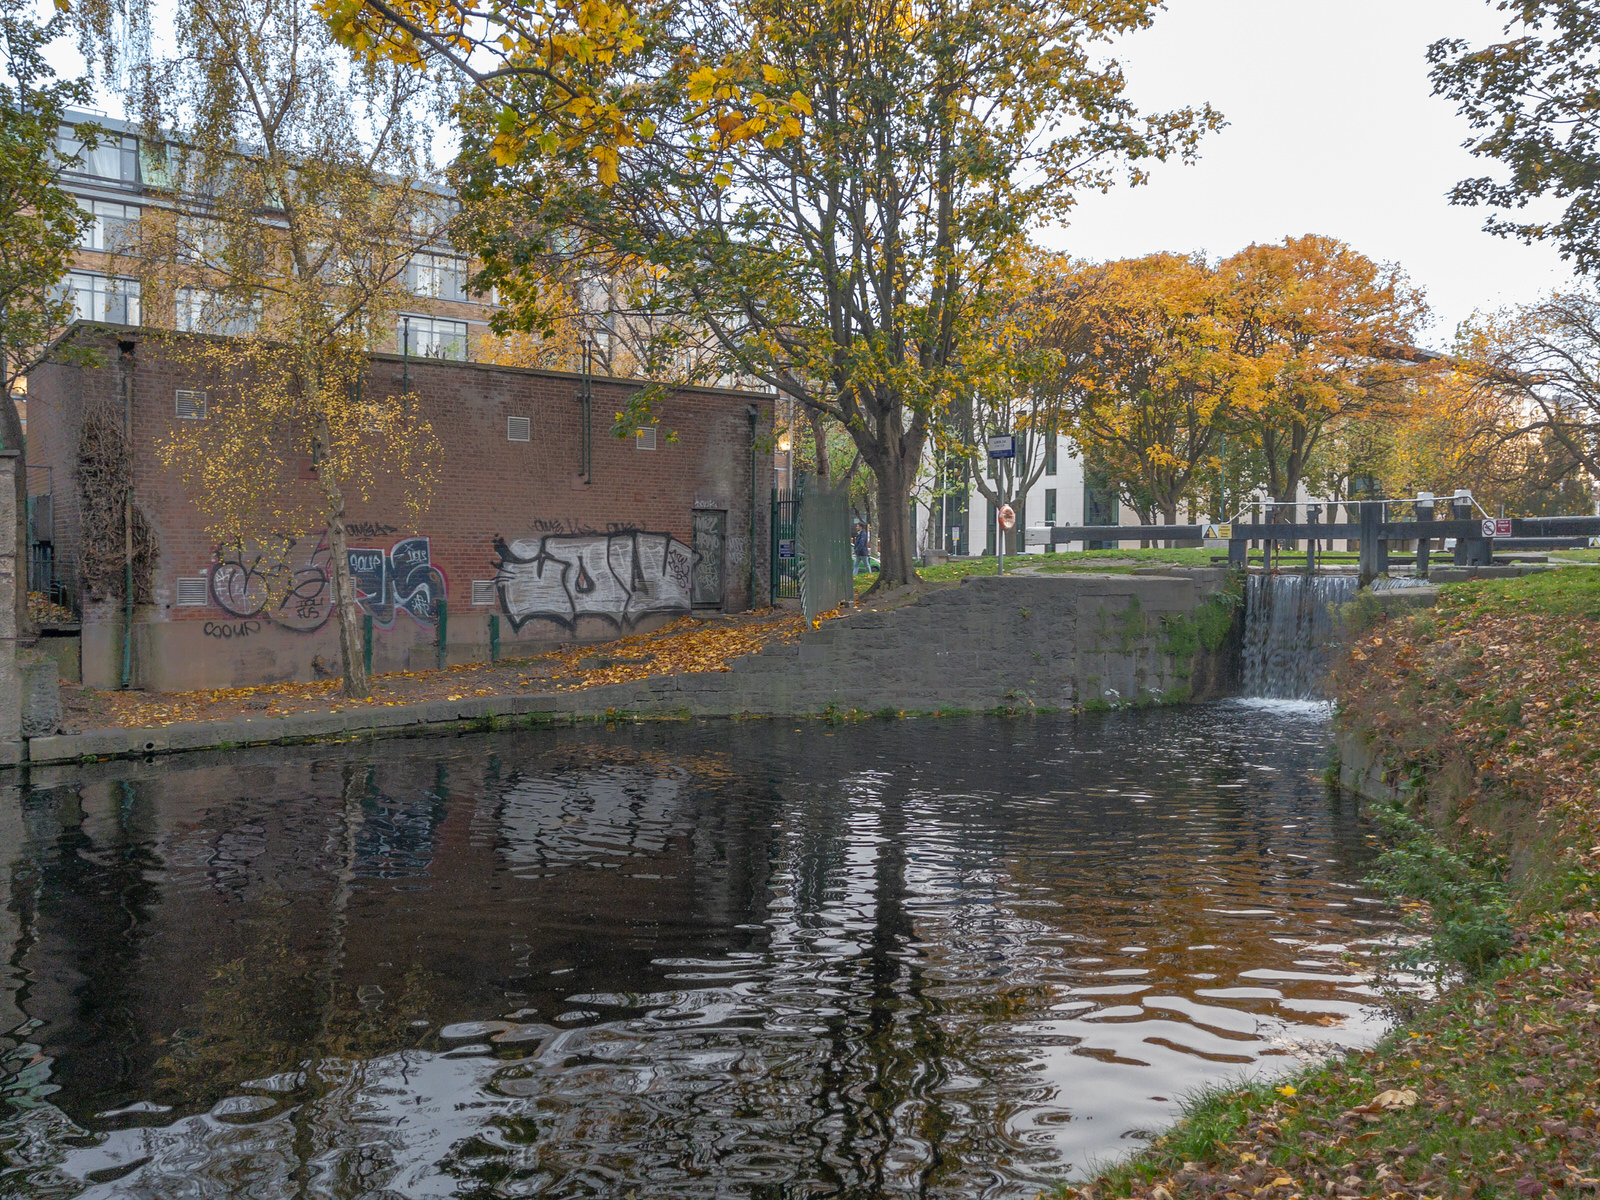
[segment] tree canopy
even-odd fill
[[[974,0],[820,0],[780,5],[768,0],[698,0],[638,8],[497,0],[472,10],[416,0],[324,0],[336,31],[357,49],[410,62],[446,63],[473,85],[459,111],[467,135],[461,177],[468,197],[509,194],[522,202],[521,219],[469,232],[471,246],[511,307],[531,312],[530,260],[561,240],[583,261],[623,259],[648,265],[653,311],[708,329],[721,355],[715,369],[760,381],[833,418],[851,435],[877,482],[885,581],[912,579],[908,500],[931,428],[952,395],[975,382],[984,313],[1004,268],[1032,225],[1067,214],[1077,189],[1108,186],[1119,163],[1188,154],[1219,118],[1207,108],[1142,115],[1126,96],[1120,67],[1097,52],[1110,39],[1149,24],[1157,6],[1144,0],[1030,0],[1000,6]]]
[[[346,695],[366,695],[359,604],[346,550],[345,519],[349,502],[372,495],[380,479],[398,481],[413,512],[428,500],[441,466],[432,429],[400,388],[369,386],[371,353],[395,345],[395,311],[406,296],[406,264],[444,238],[453,206],[428,156],[429,126],[418,118],[425,80],[387,63],[354,68],[308,0],[188,0],[178,6],[176,51],[164,58],[151,47],[148,9],[133,0],[83,0],[76,13],[121,79],[148,138],[144,182],[162,193],[163,203],[148,206],[116,256],[119,268],[141,278],[144,305],[171,313],[175,332],[151,332],[211,390],[206,421],[182,423],[160,449],[200,505],[216,542],[263,558],[263,574],[286,589],[309,540],[330,578]]]
[[[1455,204],[1493,206],[1484,229],[1527,242],[1551,241],[1585,275],[1600,265],[1600,109],[1594,100],[1600,89],[1600,4],[1592,0],[1498,0],[1497,8],[1510,14],[1503,41],[1475,49],[1462,39],[1439,39],[1427,52],[1435,93],[1455,101],[1475,132],[1463,145],[1477,157],[1498,161],[1508,173],[1463,179],[1448,193]],[[1524,215],[1530,203],[1547,198],[1565,206],[1555,219]]]
[[[88,104],[93,94],[85,80],[57,80],[44,55],[45,47],[63,33],[67,19],[58,13],[42,26],[33,18],[34,5],[23,0],[0,0],[0,229],[5,231],[0,240],[0,396],[8,398],[17,379],[34,366],[53,333],[72,319],[74,302],[59,286],[72,265],[81,235],[92,218],[59,184],[60,172],[74,168],[83,152],[96,149],[100,131],[91,122],[70,125],[79,153],[58,154],[58,132],[66,123],[69,108]],[[7,449],[19,449],[19,430],[8,403],[5,407],[4,441]]]

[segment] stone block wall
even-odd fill
[[[957,587],[935,590],[888,612],[865,610],[840,617],[805,633],[796,643],[769,646],[722,672],[672,676],[531,699],[534,709],[591,716],[608,712],[777,715],[890,709],[900,712],[1084,707],[1210,698],[1236,687],[1237,624],[1223,646],[1209,651],[1192,634],[1195,615],[1225,589],[1226,571],[1194,570],[1165,576],[1093,575],[970,577]]]

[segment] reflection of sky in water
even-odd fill
[[[1364,835],[1349,804],[1329,802],[1316,780],[1327,754],[1322,716],[1239,704],[1074,721],[897,723],[825,728],[753,723],[506,736],[382,749],[373,761],[325,756],[231,771],[164,768],[133,781],[29,796],[11,890],[26,883],[8,978],[24,1018],[7,1065],[14,1117],[0,1126],[0,1193],[30,1196],[441,1196],[491,1194],[737,1196],[789,1194],[1019,1196],[1168,1122],[1183,1095],[1227,1075],[1285,1067],[1315,1044],[1369,1044],[1379,1033],[1365,962],[1390,921],[1354,884]]]

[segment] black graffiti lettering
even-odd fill
[[[205,622],[202,628],[203,635],[215,639],[230,640],[234,638],[244,638],[261,631],[262,623],[258,620],[247,620],[234,623]]]
[[[387,524],[371,522],[346,522],[346,536],[363,537],[384,537],[393,535],[399,531],[397,527]]]
[[[266,621],[293,632],[311,633],[323,628],[332,613],[331,552],[325,537],[315,543],[289,541],[283,554],[273,559],[240,546],[218,547],[211,577],[211,594],[219,609],[242,620]],[[425,625],[436,624],[439,602],[448,596],[445,575],[432,565],[430,542],[426,536],[400,539],[389,548],[348,548],[347,556],[359,606],[380,628],[390,628],[401,610]],[[356,522],[347,527],[350,533],[394,532],[394,526]]]

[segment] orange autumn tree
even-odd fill
[[[1089,350],[1076,376],[1069,410],[1072,433],[1118,483],[1121,496],[1148,523],[1176,524],[1178,508],[1191,499],[1201,472],[1217,469],[1222,434],[1232,416],[1242,370],[1234,352],[1224,282],[1200,255],[1159,254],[1081,268],[1062,281],[1058,337],[1063,344],[1082,342]]]
[[[1218,276],[1227,296],[1226,321],[1241,385],[1233,401],[1244,429],[1261,449],[1269,494],[1287,500],[1294,498],[1331,423],[1379,402],[1395,400],[1403,377],[1417,369],[1408,359],[1409,349],[1426,312],[1425,298],[1397,265],[1377,263],[1334,238],[1307,234],[1275,244],[1254,244],[1219,263]]]

